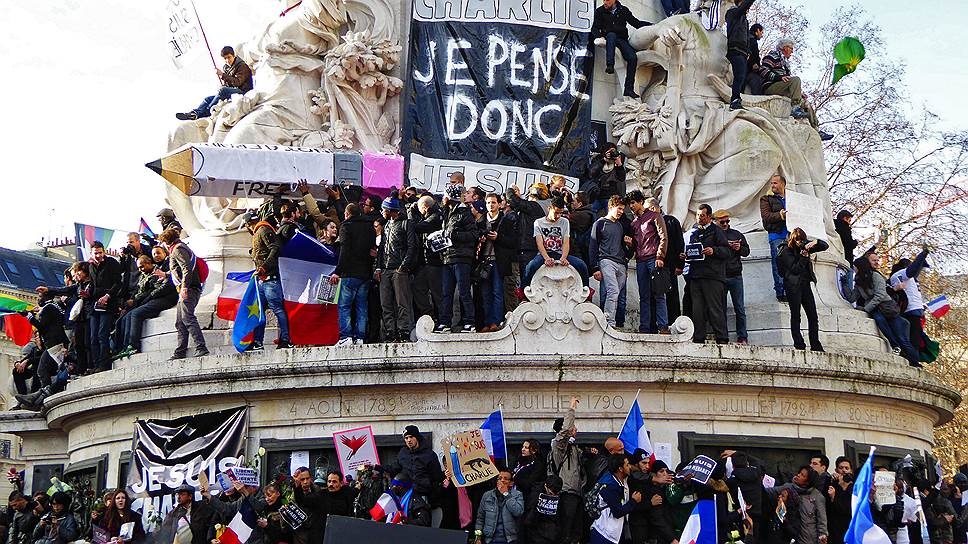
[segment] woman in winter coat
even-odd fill
[[[143,541],[145,537],[145,532],[143,528],[140,514],[134,512],[131,508],[131,499],[125,490],[120,489],[112,493],[111,501],[107,509],[97,522],[98,526],[106,531],[111,538],[119,542],[122,540],[120,535],[122,526],[128,523],[133,523],[131,542],[136,544]]]
[[[66,544],[76,541],[80,534],[74,515],[70,510],[72,500],[70,495],[62,491],[57,491],[51,498],[51,509],[49,513],[42,516],[34,531],[34,544]]]
[[[800,311],[802,307],[807,317],[810,346],[811,351],[824,352],[819,336],[819,322],[816,305],[810,283],[816,283],[816,276],[813,270],[810,255],[827,250],[829,246],[822,240],[808,241],[805,231],[798,227],[790,233],[785,244],[777,255],[777,267],[784,280],[783,284],[790,307],[790,325],[795,349],[807,349],[800,328]]]
[[[900,348],[906,358],[912,366],[920,367],[919,352],[912,346],[909,336],[909,324],[900,314],[900,310],[897,304],[890,296],[887,291],[887,282],[883,275],[874,269],[868,257],[860,257],[854,260],[855,279],[853,288],[847,291],[849,301],[854,302],[863,298],[864,304],[861,308],[875,321],[888,340],[892,347]]]
[[[522,445],[521,452],[516,465],[512,470],[514,478],[514,487],[523,493],[524,497],[528,498],[534,489],[541,489],[541,483],[546,479],[546,465],[540,449],[539,441],[532,439],[526,439]]]

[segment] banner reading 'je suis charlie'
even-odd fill
[[[410,41],[407,101],[403,140],[404,153],[410,158],[408,177],[413,185],[441,193],[451,173],[462,171],[469,185],[478,185],[488,191],[501,191],[514,184],[523,188],[536,181],[547,181],[554,172],[568,176],[573,189],[587,162],[589,146],[591,52],[588,41],[595,7],[593,0],[456,0],[452,2],[414,0]]]

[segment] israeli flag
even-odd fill
[[[873,456],[876,448],[872,446],[867,460],[858,473],[852,492],[852,517],[844,540],[845,544],[891,544],[890,538],[884,530],[873,523],[870,507],[870,492],[873,481],[872,466]]]

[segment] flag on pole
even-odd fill
[[[334,252],[313,238],[298,231],[282,249],[279,259],[279,270],[284,299],[284,306],[289,324],[290,342],[297,345],[333,345],[339,340],[338,305],[324,303],[317,297],[321,292],[321,285],[334,272],[338,258]]]
[[[153,239],[157,237],[148,224],[144,218],[140,218],[139,233]]]
[[[216,311],[216,315],[220,318],[227,321],[234,321],[238,312],[238,309],[247,287],[255,270],[246,272],[231,272],[226,275],[222,290],[217,299]]]
[[[703,499],[698,501],[687,521],[679,540],[680,544],[717,544],[716,510],[715,501],[712,499]]]
[[[240,352],[244,352],[252,344],[254,331],[260,326],[264,326],[266,322],[265,312],[259,294],[254,273],[250,278],[245,291],[240,301],[237,313],[234,320],[232,334],[233,345]]]
[[[202,53],[207,49],[205,45],[201,27],[196,15],[193,5],[189,2],[167,2],[168,25],[168,47],[171,61],[178,70],[188,66],[195,58],[202,58]]]
[[[626,453],[632,453],[636,449],[642,449],[655,461],[655,453],[636,397],[627,416],[621,432],[618,437],[622,442],[625,449]]]
[[[499,459],[507,459],[506,439],[504,427],[502,408],[500,408],[491,414],[480,427],[487,451],[492,461]]]
[[[940,318],[947,314],[951,310],[951,306],[946,296],[942,295],[927,303],[927,308],[933,317]]]
[[[92,244],[96,241],[102,242],[106,250],[119,250],[127,244],[126,232],[89,225],[77,223],[75,223],[75,230],[78,261],[88,261],[91,257],[91,250]]]
[[[870,495],[873,479],[872,465],[873,457],[876,448],[872,446],[868,458],[858,473],[852,492],[852,517],[844,540],[845,544],[891,544],[891,540],[885,531],[873,523],[870,507]]]
[[[238,511],[231,521],[218,538],[220,544],[243,544],[248,540],[257,524],[257,517],[248,500],[242,500]]]

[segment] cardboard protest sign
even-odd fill
[[[708,482],[716,466],[716,461],[704,455],[699,455],[687,465],[682,470],[677,476],[677,478],[683,478],[691,474],[693,475],[693,481],[705,484]]]
[[[467,533],[461,531],[395,524],[375,523],[367,519],[360,519],[334,515],[329,515],[327,519],[323,544],[365,543],[422,544],[467,544]]]
[[[442,440],[446,467],[451,473],[451,480],[457,487],[468,487],[497,477],[498,471],[489,457],[480,428],[469,431],[458,433]]]
[[[365,465],[375,466],[380,464],[375,442],[372,426],[366,426],[340,431],[333,432],[333,441],[335,445],[338,459],[343,474],[349,474],[360,466]]]
[[[787,190],[785,195],[786,203],[786,218],[787,228],[790,232],[797,227],[802,228],[809,238],[827,240],[825,221],[826,214],[823,202],[814,196]]]

